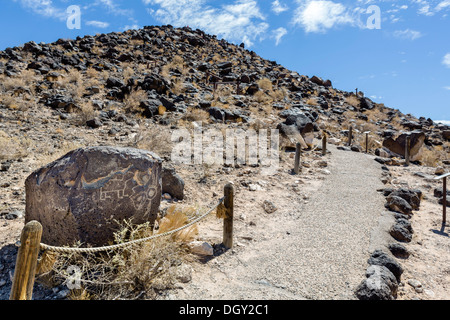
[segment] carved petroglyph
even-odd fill
[[[132,218],[134,223],[153,222],[156,218],[161,198],[161,166],[162,160],[152,153],[147,151],[129,148],[91,147],[74,151],[30,175],[27,179],[26,184],[27,205],[26,210],[26,221],[37,220],[44,226],[43,241],[51,245],[65,245],[76,240],[94,245],[103,244],[112,239],[114,229],[119,226],[114,222]]]

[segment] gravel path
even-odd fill
[[[192,281],[169,297],[175,299],[299,299],[355,299],[354,290],[364,277],[368,259],[375,239],[378,243],[385,231],[381,222],[384,209],[384,197],[375,190],[384,187],[380,180],[381,172],[380,165],[374,161],[373,157],[359,153],[337,150],[334,146],[330,146],[331,154],[327,158],[331,174],[327,175],[320,188],[309,200],[307,204],[292,204],[289,209],[270,217],[275,224],[267,228],[267,233],[262,241],[254,242],[242,249],[234,249],[210,261],[194,273]]]

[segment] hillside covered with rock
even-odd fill
[[[318,174],[328,175],[327,164],[316,151],[322,145],[317,141],[326,134],[328,142],[350,152],[369,152],[382,165],[398,167],[404,164],[406,137],[410,138],[412,163],[438,175],[448,171],[450,147],[450,127],[422,117],[417,117],[372,101],[361,92],[347,92],[334,87],[331,80],[286,69],[275,61],[266,60],[243,45],[235,45],[199,30],[167,26],[150,26],[137,30],[58,40],[49,44],[29,42],[20,47],[8,48],[0,53],[0,215],[7,221],[19,221],[24,217],[25,203],[24,181],[31,173],[78,148],[100,146],[130,147],[152,151],[163,160],[162,207],[173,201],[207,204],[221,193],[224,180],[236,180],[237,187],[252,191],[282,187],[294,192],[307,203],[309,197],[298,185],[283,185],[291,173],[295,145],[299,141],[305,151],[302,159],[304,168],[312,168],[303,172],[313,187]],[[172,133],[179,129],[194,130],[200,126],[205,130],[212,128],[223,132],[227,129],[259,130],[264,129],[278,129],[280,133],[280,173],[266,180],[259,173],[259,164],[211,166],[207,163],[187,165],[176,165],[171,156],[174,145]],[[386,170],[380,180],[388,186],[395,177]],[[16,233],[2,239],[2,246],[14,242]],[[270,209],[264,209],[268,214],[277,211],[273,203],[265,203]],[[349,131],[353,134],[349,144]]]

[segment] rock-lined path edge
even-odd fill
[[[306,299],[323,300],[356,300],[355,289],[365,277],[368,259],[372,251],[387,245],[389,241],[388,229],[391,225],[390,216],[385,214],[384,197],[376,190],[384,187],[381,181],[381,167],[372,156],[361,153],[339,150],[334,146],[328,146],[331,154],[327,155],[328,169],[331,173],[325,177],[321,186],[311,197],[307,203],[293,203],[289,210],[270,217],[271,225],[262,241],[252,243],[243,250],[232,251],[212,260],[194,272],[192,281],[168,295],[170,299],[259,300],[302,300]]]

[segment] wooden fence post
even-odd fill
[[[446,222],[446,216],[447,198],[447,177],[449,177],[450,176],[450,172],[448,173],[447,173],[438,177],[434,178],[436,180],[443,180],[443,197],[442,201],[443,207],[443,212],[442,223],[443,227],[445,226]]]
[[[232,248],[233,244],[233,230],[234,208],[234,187],[233,183],[227,183],[224,188],[224,205],[226,209],[226,217],[224,218],[223,233],[223,243],[226,248]]]
[[[353,127],[351,126],[349,127],[348,138],[348,146],[351,146],[352,144],[353,131]]]
[[[369,135],[370,131],[366,131],[368,132],[365,132],[366,137],[365,137],[366,139],[365,144],[366,144],[365,148],[366,146],[366,154],[368,153],[369,137]]]
[[[300,169],[301,153],[301,144],[298,142],[296,145],[296,150],[294,166],[294,172],[295,174],[299,174]]]
[[[35,278],[38,256],[40,248],[40,244],[42,233],[42,225],[36,221],[32,221],[27,223],[22,231],[20,242],[21,244],[17,255],[13,282],[10,294],[10,300],[32,300],[33,289]]]
[[[322,155],[324,156],[326,155],[327,147],[327,136],[325,132],[323,133],[322,142]]]
[[[444,177],[443,180],[443,225],[447,224],[446,223],[446,215],[447,197],[447,177]]]
[[[406,137],[405,146],[405,162],[406,166],[409,166],[410,164],[410,136],[408,136]]]

